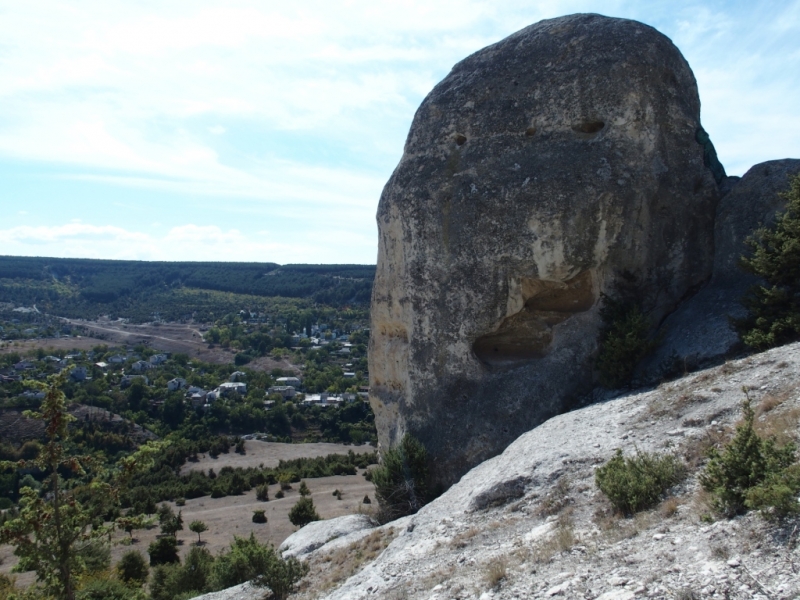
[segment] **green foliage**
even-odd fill
[[[97,577],[89,580],[81,586],[81,588],[76,594],[76,600],[144,600],[145,596],[142,590],[131,588],[122,581],[107,577]]]
[[[253,510],[252,522],[260,524],[267,523],[267,518],[265,514],[265,510]]]
[[[23,568],[34,571],[45,593],[59,599],[74,600],[77,580],[83,574],[102,567],[108,561],[102,545],[107,538],[108,530],[102,523],[110,504],[115,504],[119,491],[136,471],[148,466],[158,446],[145,446],[138,452],[118,461],[114,472],[106,472],[93,457],[72,455],[69,451],[69,424],[75,419],[66,411],[66,398],[62,388],[67,381],[64,373],[48,378],[48,385],[44,386],[45,396],[38,411],[25,411],[27,417],[45,421],[47,442],[34,459],[0,463],[0,470],[15,469],[31,469],[44,473],[46,495],[40,495],[30,487],[22,488],[18,515],[0,526],[0,543],[12,544]],[[71,484],[68,488],[64,478],[70,476]]]
[[[220,555],[214,563],[211,578],[213,589],[220,590],[252,580],[256,585],[270,587],[275,600],[284,600],[294,586],[308,571],[308,567],[293,557],[283,561],[271,545],[259,544],[252,533],[249,538],[234,537],[229,551]]]
[[[214,563],[214,558],[206,549],[195,546],[191,548],[183,565],[177,563],[160,565],[154,568],[150,584],[150,594],[152,600],[174,600],[178,598],[190,598],[211,591],[210,578]]]
[[[714,496],[714,509],[727,516],[739,515],[749,509],[760,509],[764,514],[778,517],[798,511],[797,495],[800,491],[800,479],[797,466],[793,466],[796,451],[792,444],[779,448],[773,438],[763,439],[754,430],[755,416],[745,389],[746,398],[743,404],[744,421],[737,427],[733,439],[720,451],[713,447],[709,452],[709,461],[699,481]]]
[[[600,310],[600,316],[602,321],[596,365],[602,385],[609,388],[617,388],[629,383],[639,362],[653,351],[657,345],[657,341],[650,339],[650,324],[643,310],[642,299],[638,296],[635,276],[623,274],[613,296],[601,294],[602,304]]]
[[[178,545],[177,540],[172,536],[161,536],[149,545],[148,552],[150,559],[150,566],[156,566],[166,564],[179,563],[179,559],[177,547]]]
[[[615,455],[604,465],[596,470],[595,479],[597,486],[609,499],[616,509],[624,514],[629,515],[654,506],[668,489],[680,481],[685,475],[685,467],[675,456],[668,454],[662,455],[638,452],[632,457],[624,457],[619,448]]]
[[[189,526],[189,530],[193,532],[198,534],[198,545],[201,543],[200,534],[204,532],[208,529],[205,523],[199,520],[196,520],[191,522]]]
[[[116,571],[120,580],[126,583],[139,585],[143,585],[146,581],[149,573],[149,568],[145,559],[139,551],[133,550],[128,550],[121,558],[116,567]]]
[[[256,487],[256,496],[257,500],[262,501],[269,501],[269,485],[265,483]]]
[[[127,515],[116,519],[116,526],[129,534],[131,540],[133,540],[133,532],[137,530],[144,529],[153,524],[153,519],[141,514],[136,514],[134,515]]]
[[[733,320],[744,344],[756,349],[764,349],[796,340],[800,337],[800,174],[791,179],[789,190],[780,195],[786,200],[785,212],[777,216],[775,224],[770,228],[760,227],[745,242],[751,254],[741,258],[740,263],[743,269],[764,279],[767,284],[754,286],[743,299],[743,304],[748,311],[748,316],[741,320]]]
[[[300,496],[305,497],[311,495],[311,493],[305,481],[302,481],[299,487],[298,492]]]
[[[279,265],[272,263],[230,263],[117,261],[88,259],[35,258],[3,256],[0,260],[0,301],[9,301],[27,305],[35,303],[45,312],[69,317],[94,318],[102,314],[121,315],[139,322],[151,321],[155,312],[164,319],[174,321],[193,317],[197,320],[208,320],[212,314],[223,314],[279,296],[332,306],[369,303],[376,266],[364,265]]]
[[[382,464],[370,472],[376,490],[375,494],[381,507],[381,520],[390,521],[405,515],[416,513],[428,500],[428,460],[426,448],[413,436],[406,433],[397,447],[388,449],[382,456]]]
[[[311,522],[320,520],[320,518],[316,511],[313,501],[310,497],[301,497],[298,501],[292,508],[289,513],[289,520],[293,525],[301,527]]]

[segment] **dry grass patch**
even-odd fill
[[[451,545],[455,548],[460,549],[466,547],[473,538],[477,536],[481,531],[477,528],[473,526],[468,529],[456,535],[451,541]]]
[[[680,503],[677,498],[673,497],[669,497],[661,503],[659,507],[659,511],[663,518],[668,518],[672,517],[677,514]]]
[[[758,419],[765,414],[770,412],[782,404],[791,397],[791,391],[787,389],[776,391],[765,394],[760,403],[755,408],[755,418]]]
[[[796,442],[798,437],[798,426],[800,423],[800,407],[795,406],[784,410],[772,410],[763,415],[761,419],[757,419],[754,424],[754,428],[758,435],[764,438],[774,437],[780,447],[791,442]]]
[[[310,573],[317,576],[308,576],[298,584],[298,595],[303,598],[315,598],[343,583],[380,555],[396,536],[396,532],[392,526],[387,529],[377,529],[368,535],[346,547],[331,551],[321,556],[315,556],[308,561],[310,568]]]
[[[540,502],[537,508],[537,513],[541,516],[551,516],[559,513],[567,507],[572,501],[570,494],[570,482],[567,476],[561,476]]]
[[[703,435],[698,437],[689,439],[682,445],[681,452],[687,466],[690,471],[694,471],[700,467],[705,463],[711,448],[721,448],[729,441],[732,436],[732,430],[728,427],[713,427],[706,430]]]
[[[490,589],[497,588],[507,576],[507,571],[508,565],[506,557],[502,556],[503,557],[496,557],[489,561],[484,570],[484,578]]]

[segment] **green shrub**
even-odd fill
[[[124,554],[116,565],[116,569],[119,579],[125,583],[143,585],[147,578],[149,572],[149,568],[145,559],[139,551],[131,550]]]
[[[189,527],[190,531],[198,534],[198,540],[197,544],[200,545],[201,541],[200,534],[208,530],[207,525],[203,522],[199,520],[195,520],[190,523]]]
[[[612,297],[602,293],[600,313],[602,324],[600,332],[596,364],[599,374],[600,383],[607,388],[617,388],[629,383],[639,362],[651,353],[657,345],[657,341],[650,339],[650,323],[643,311],[641,302],[635,295],[635,277],[626,274],[623,278],[624,283],[618,287],[618,296]]]
[[[75,593],[75,600],[144,600],[144,593],[140,590],[134,590],[118,579],[104,578],[94,578],[90,579],[82,585],[81,589]]]
[[[252,522],[260,524],[267,523],[267,518],[264,510],[254,510],[252,517]]]
[[[777,216],[775,224],[770,228],[760,227],[745,242],[751,254],[741,258],[740,264],[743,269],[765,280],[766,285],[755,285],[741,301],[749,313],[744,319],[733,321],[743,342],[752,348],[764,349],[796,340],[800,337],[800,174],[791,179],[789,189],[780,195],[786,200],[785,212]]]
[[[281,489],[280,489],[276,492],[275,497],[277,499],[281,499],[285,497],[284,491]]]
[[[383,455],[382,464],[371,471],[371,477],[376,489],[375,495],[381,506],[381,521],[386,522],[410,514],[416,513],[427,501],[428,460],[426,448],[410,434],[406,434],[397,447],[387,450]]]
[[[289,512],[289,519],[293,525],[301,527],[311,522],[321,520],[315,509],[314,504],[312,499],[308,497],[301,497]]]
[[[111,563],[111,553],[109,545],[105,540],[95,539],[82,546],[77,548],[77,553],[82,560],[88,573],[96,573],[108,569]]]
[[[263,484],[256,487],[256,496],[257,500],[262,501],[269,501],[269,488],[268,484]]]
[[[371,504],[371,500],[368,495],[365,495],[363,500],[362,503],[365,504]]]
[[[309,496],[311,493],[305,481],[302,481],[300,485],[298,490],[299,494],[303,497]]]
[[[234,538],[229,551],[220,555],[213,564],[211,583],[214,590],[225,589],[252,580],[256,585],[270,587],[275,600],[283,600],[291,591],[295,583],[307,573],[309,567],[294,558],[286,560],[281,559],[272,546],[259,544],[252,533],[249,538]]]
[[[194,592],[202,593],[211,591],[209,586],[213,565],[215,560],[209,551],[201,547],[194,546],[188,552],[176,579],[177,587],[176,596],[181,593]]]
[[[685,475],[685,467],[675,456],[668,454],[662,455],[638,452],[632,457],[624,457],[619,448],[614,457],[594,472],[597,486],[609,499],[617,510],[628,515],[654,506],[668,489],[680,481]]]
[[[148,553],[150,557],[150,566],[154,566],[166,564],[179,563],[179,558],[177,548],[177,540],[171,536],[165,536],[159,538],[150,544],[148,548]]]
[[[209,580],[214,562],[213,556],[205,549],[197,547],[192,547],[186,557],[184,564],[168,564],[160,565],[154,568],[150,584],[150,592],[152,600],[175,600],[181,598],[190,598],[201,594],[210,591]]]
[[[746,398],[743,404],[744,420],[736,429],[734,437],[721,452],[713,447],[709,452],[709,461],[704,472],[700,477],[700,482],[706,490],[712,493],[715,510],[727,516],[739,515],[749,509],[759,509],[766,515],[781,516],[798,510],[797,495],[800,491],[800,479],[796,466],[791,466],[795,459],[795,448],[791,443],[779,449],[773,438],[763,439],[755,432],[754,425],[755,415],[746,392]]]

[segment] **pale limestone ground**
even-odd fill
[[[799,520],[772,525],[755,513],[729,520],[705,521],[711,511],[697,481],[707,444],[716,439],[724,439],[741,416],[742,386],[748,386],[755,406],[771,409],[759,415],[759,428],[797,439],[800,405],[800,344],[794,344],[690,375],[648,391],[628,394],[553,418],[518,439],[504,453],[474,468],[446,493],[416,514],[380,556],[335,590],[322,596],[331,600],[380,599],[490,599],[577,598],[619,600],[639,598],[800,599]],[[628,520],[611,514],[610,505],[594,484],[594,470],[612,456],[615,449],[675,452],[690,463],[691,476],[671,492],[676,500]],[[543,515],[543,508],[551,498],[563,500],[564,507]],[[308,558],[325,556],[325,545]]]

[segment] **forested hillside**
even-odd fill
[[[139,322],[159,318],[166,320],[209,320],[236,307],[259,304],[259,298],[278,297],[302,299],[335,307],[368,304],[376,267],[369,265],[281,265],[273,263],[173,262],[154,262],[0,256],[0,301],[30,306],[35,304],[41,310],[69,317],[92,318],[102,314],[125,317]]]

